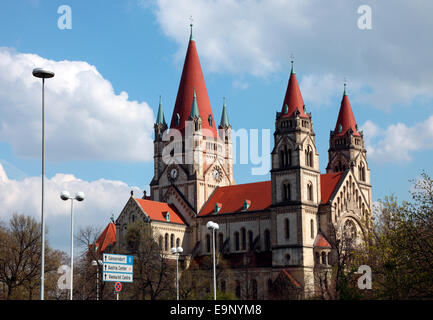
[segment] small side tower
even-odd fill
[[[340,108],[334,131],[330,131],[330,146],[328,152],[328,164],[326,170],[327,173],[332,173],[344,171],[350,169],[356,178],[361,187],[361,189],[369,203],[370,207],[372,202],[370,175],[370,171],[367,160],[367,152],[364,145],[363,131],[360,131],[355,119],[346,89],[346,83],[344,83],[344,90]]]
[[[224,149],[222,154],[224,157],[224,167],[225,171],[229,177],[230,181],[234,184],[233,169],[233,158],[232,135],[232,128],[230,124],[226,108],[226,102],[224,97],[223,103],[223,107],[220,124],[218,128],[218,133],[220,141],[223,143],[223,147]]]
[[[159,106],[156,121],[154,125],[154,177],[152,181],[158,181],[161,174],[164,169],[162,158],[162,154],[165,144],[163,140],[163,134],[168,128],[163,111],[162,99],[160,95]]]

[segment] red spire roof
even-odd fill
[[[304,108],[304,103],[299,86],[297,80],[295,72],[292,70],[289,80],[287,89],[282,108],[281,115],[283,117],[292,117],[297,109],[300,113],[300,117],[307,118],[308,116],[304,111],[303,106]],[[286,109],[287,104],[287,111]]]
[[[342,99],[340,108],[337,121],[334,132],[335,135],[344,135],[350,129],[352,129],[353,135],[360,136],[356,128],[356,123],[350,103],[348,96],[345,91]]]
[[[100,254],[104,252],[109,245],[113,245],[116,241],[116,227],[114,223],[110,222],[95,242],[96,252]]]
[[[195,90],[198,107],[202,122],[202,129],[208,129],[202,132],[207,136],[217,137],[215,119],[213,115],[201,67],[194,40],[190,40],[187,51],[178,91],[174,109],[171,121],[170,128],[174,128],[180,130],[184,135],[185,131],[185,123],[189,118],[193,102],[194,89]],[[209,115],[212,115],[212,128],[209,124]],[[176,115],[179,114],[180,120],[178,124],[176,124]],[[207,132],[209,129],[211,133]]]

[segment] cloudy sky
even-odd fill
[[[138,195],[147,189],[153,173],[152,134],[159,96],[162,96],[166,120],[171,118],[189,35],[190,16],[194,24],[194,34],[214,114],[219,121],[223,97],[226,97],[230,121],[234,129],[273,129],[276,111],[280,111],[286,88],[292,55],[304,100],[313,117],[321,171],[325,172],[330,130],[334,129],[345,80],[355,117],[365,136],[372,179],[374,201],[394,192],[400,199],[409,199],[410,179],[418,177],[423,169],[432,176],[433,136],[433,51],[431,35],[433,31],[433,3],[429,1],[266,0],[216,0],[58,1],[20,0],[0,3],[0,218],[6,221],[14,211],[29,214],[39,219],[40,212],[41,124],[41,82],[30,74],[34,67],[47,67],[57,74],[46,82],[46,151],[47,197],[46,210],[50,244],[57,248],[69,251],[69,206],[58,198],[62,189],[85,192],[87,199],[76,206],[76,227],[92,225],[103,229],[112,214],[117,216],[133,190]],[[235,165],[235,180],[239,183],[267,180],[269,175],[252,175],[253,163]],[[62,4],[71,7],[71,29],[59,29],[58,22],[64,12],[57,13]],[[371,29],[358,28],[366,11],[357,12],[361,5],[371,8]]]

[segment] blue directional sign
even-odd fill
[[[103,254],[103,281],[122,282],[133,282],[133,256],[128,255],[110,254]]]

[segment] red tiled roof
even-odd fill
[[[104,252],[109,245],[113,245],[116,241],[116,227],[114,223],[110,222],[95,242],[96,250],[96,252],[100,254]]]
[[[321,187],[321,203],[324,204],[328,203],[328,202],[344,173],[345,172],[336,172],[338,173],[322,174],[320,175]]]
[[[216,124],[212,111],[202,71],[194,40],[190,40],[187,51],[178,91],[174,109],[171,121],[170,128],[174,128],[180,130],[184,135],[185,131],[185,121],[187,121],[190,115],[193,101],[194,90],[195,90],[198,107],[202,122],[202,129],[206,129],[202,134],[216,138],[217,137]],[[210,128],[208,119],[211,114],[213,121],[213,126]],[[175,120],[177,112],[181,118],[178,126]]]
[[[301,285],[298,283],[287,269],[282,269],[281,273],[288,278],[291,283],[298,288],[301,288]]]
[[[319,231],[318,233],[315,240],[313,247],[331,248],[332,248],[330,244],[324,236]]]
[[[346,132],[350,129],[352,129],[353,133],[353,135],[359,136],[360,135],[356,129],[356,123],[350,103],[348,96],[348,95],[344,94],[341,103],[336,125],[334,130],[334,134],[338,136],[346,134]],[[337,131],[340,124],[342,129],[341,132]]]
[[[309,116],[304,113],[303,107],[304,103],[299,86],[297,81],[296,74],[292,72],[289,79],[288,86],[286,92],[281,113],[281,117],[291,117],[296,109],[300,112],[299,116],[305,118]],[[284,114],[284,110],[286,104],[288,107],[288,113]]]
[[[169,212],[170,218],[170,222],[174,223],[185,224],[185,222],[182,217],[177,211],[175,207],[169,204],[161,202],[138,198],[134,198],[135,200],[149,217],[152,220],[158,221],[162,221],[166,222],[166,213]]]
[[[251,204],[246,212],[267,209],[272,204],[271,185],[271,181],[263,181],[265,182],[260,182],[220,187],[217,189],[208,201],[205,206],[201,211],[199,215],[202,216],[214,214],[215,210],[215,203],[221,203],[222,207],[217,214],[228,213],[241,212],[243,208],[244,200],[251,200]]]

